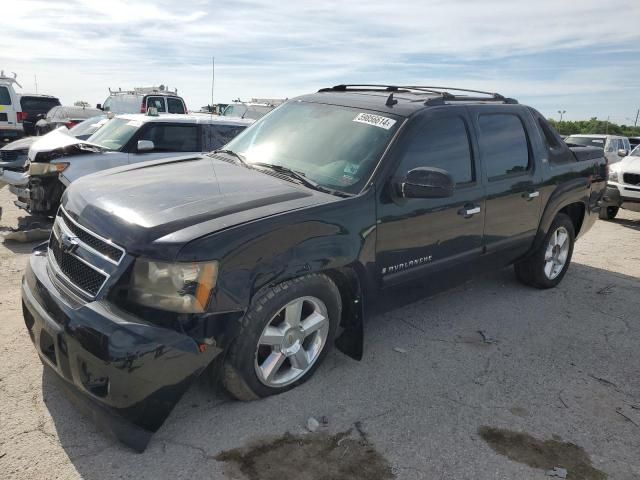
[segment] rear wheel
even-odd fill
[[[338,289],[326,275],[314,274],[282,283],[269,289],[256,299],[245,316],[243,327],[225,359],[223,381],[226,388],[232,395],[241,400],[250,400],[283,392],[295,387],[310,378],[325,356],[333,340],[341,312],[341,301]]]
[[[559,213],[554,220],[544,240],[538,249],[529,257],[515,264],[516,276],[522,283],[542,289],[555,287],[562,280],[570,264],[575,240],[575,231],[571,218],[565,214]]]
[[[600,210],[599,214],[599,218],[605,220],[611,220],[615,218],[619,210],[619,207],[613,206],[608,206],[606,207],[601,207]]]

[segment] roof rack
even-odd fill
[[[335,86],[321,89],[317,92],[327,92],[364,91],[369,91],[390,92],[390,96],[387,100],[387,106],[395,104],[391,101],[393,93],[419,93],[436,95],[436,97],[429,98],[423,103],[428,106],[441,105],[454,101],[463,102],[495,102],[509,104],[518,104],[517,100],[492,92],[451,87],[423,86],[407,86],[393,85],[371,84],[341,84]],[[485,95],[484,97],[461,95],[454,95],[448,90]]]

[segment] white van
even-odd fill
[[[98,104],[96,108],[116,114],[127,114],[146,113],[150,107],[155,108],[158,113],[183,114],[187,114],[187,108],[183,98],[177,95],[177,90],[171,91],[161,84],[159,87],[150,87],[136,88],[132,91],[112,91],[103,104]]]
[[[13,84],[21,86],[16,80],[16,76],[11,77],[5,76],[4,71],[0,71],[0,142],[4,142],[10,140],[14,140],[23,136],[24,132],[22,122],[24,117],[20,101],[20,96],[14,91]]]

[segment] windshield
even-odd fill
[[[640,157],[640,145],[637,145],[630,153],[629,155],[631,156],[635,156]]]
[[[585,137],[569,136],[564,142],[583,146],[591,146],[600,148],[604,148],[605,144],[605,138],[591,137]]]
[[[247,163],[265,163],[283,166],[300,173],[309,179],[323,186],[349,193],[356,193],[361,190],[401,122],[398,117],[387,114],[382,115],[348,107],[292,101],[284,104],[250,127],[224,147],[243,156]]]
[[[92,117],[78,124],[70,129],[69,133],[75,137],[89,136],[95,132],[103,125],[109,120],[105,115],[98,116]]]
[[[130,120],[122,118],[114,118],[88,138],[87,141],[113,150],[118,150],[124,146],[131,138],[138,129],[142,126],[142,122],[135,120]]]

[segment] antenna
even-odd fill
[[[35,87],[35,91],[36,95],[38,92],[38,88],[37,77],[38,76],[34,75]]]
[[[211,100],[210,111],[211,115],[213,115],[214,105],[214,93],[215,73],[215,58],[216,57],[212,56],[212,72],[211,93]]]

